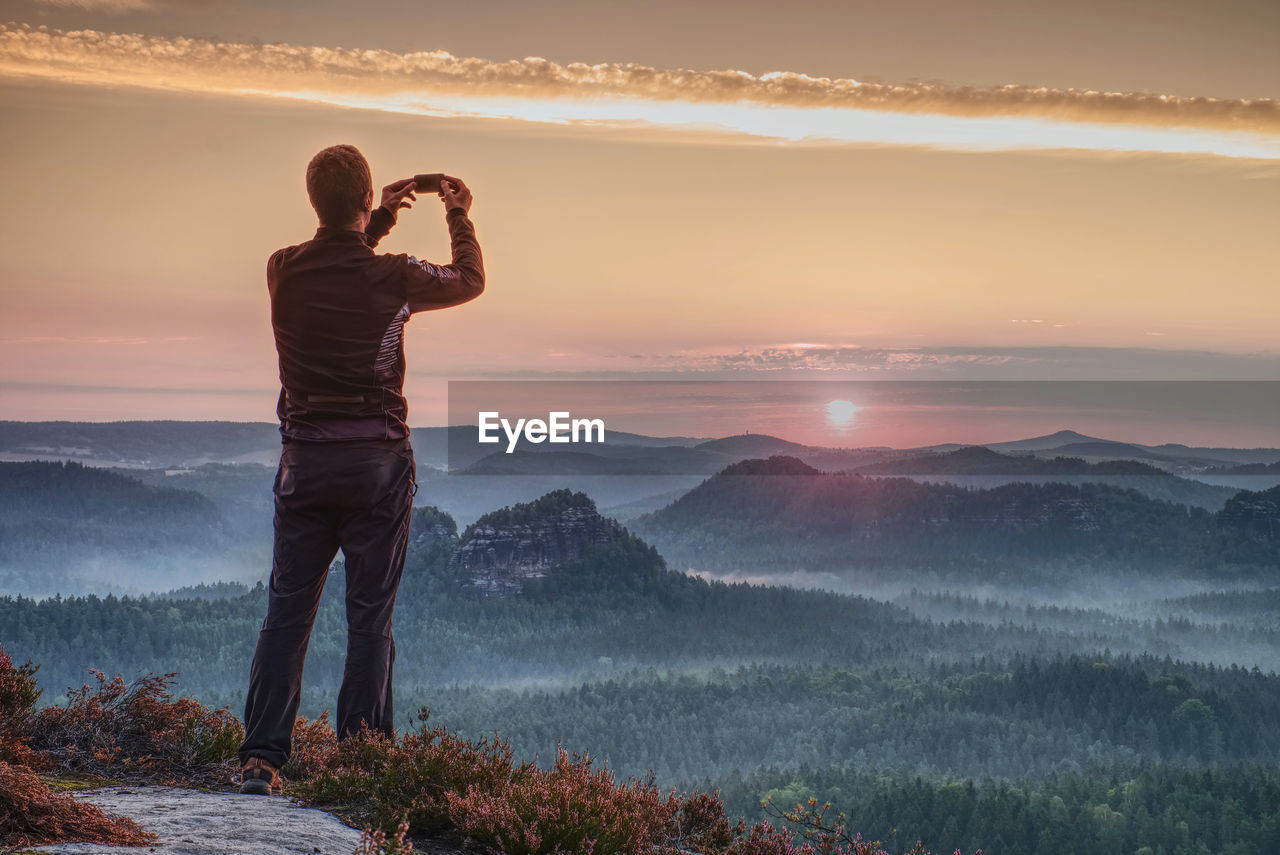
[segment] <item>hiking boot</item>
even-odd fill
[[[269,763],[258,757],[251,757],[245,763],[241,770],[240,794],[277,795],[283,794],[283,782],[277,769]]]

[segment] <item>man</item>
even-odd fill
[[[404,563],[416,476],[402,389],[405,371],[402,327],[414,312],[450,307],[476,298],[485,288],[482,259],[469,214],[473,196],[461,180],[445,175],[439,190],[451,239],[452,263],[440,266],[405,255],[379,255],[374,249],[416,197],[413,177],[383,187],[380,206],[374,210],[370,167],[357,148],[341,144],[320,151],[307,166],[306,187],[320,226],[312,240],[274,252],[267,263],[267,280],[282,388],[278,408],[283,447],[275,483],[274,551],[267,612],[254,653],[245,712],[246,737],[240,751],[242,793],[265,794],[282,792],[279,771],[289,756],[308,641],[329,567],[340,547],[345,555],[348,638],[344,676],[338,699],[336,726],[340,740],[367,726],[390,736],[393,731],[392,674],[395,650],[391,629],[394,603]]]

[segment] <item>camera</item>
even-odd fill
[[[439,193],[442,189],[442,183],[445,177],[443,173],[431,173],[429,174],[418,174],[414,176],[415,186],[417,192],[422,193]]]

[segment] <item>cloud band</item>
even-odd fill
[[[898,85],[816,77],[789,71],[755,75],[740,71],[667,70],[632,64],[562,64],[535,57],[499,62],[436,51],[405,53],[281,44],[256,44],[8,25],[0,26],[0,76],[39,78],[75,83],[297,98],[335,105],[429,115],[493,116],[543,122],[708,126],[731,133],[786,139],[921,144],[960,148],[1070,148],[1207,153],[1241,157],[1280,158],[1280,102],[1270,99],[1238,100],[1008,86],[984,89],[927,83]]]

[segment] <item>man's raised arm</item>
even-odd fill
[[[470,301],[482,293],[485,285],[482,257],[473,225],[468,216],[472,201],[471,192],[460,179],[446,176],[442,184],[440,195],[446,210],[446,217],[451,239],[452,263],[445,265],[437,265],[406,256],[406,299],[411,312],[445,308]]]
[[[412,208],[411,200],[416,200],[414,178],[397,180],[383,188],[380,206],[372,211],[365,229],[368,244],[371,248],[377,246],[380,241],[396,223],[400,208]]]

